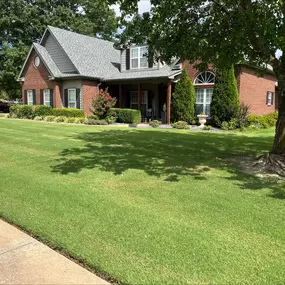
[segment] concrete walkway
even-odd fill
[[[0,284],[83,284],[110,284],[58,253],[21,231],[0,219]]]

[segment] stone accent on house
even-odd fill
[[[87,116],[92,115],[92,101],[96,96],[99,92],[99,90],[98,83],[95,81],[87,80],[83,80],[82,83],[83,104],[83,110],[84,112]]]

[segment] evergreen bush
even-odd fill
[[[215,83],[211,103],[211,117],[213,124],[220,127],[223,121],[230,122],[231,119],[237,117],[239,112],[240,105],[239,100],[239,95],[235,76],[234,71],[233,65],[231,68],[223,68],[217,69]]]
[[[183,69],[180,80],[178,82],[175,87],[175,90],[172,96],[171,111],[171,117],[172,122],[185,121],[190,122],[194,119],[195,111],[195,103],[196,99],[195,94],[195,90],[192,82],[186,70],[184,69]]]
[[[137,124],[141,123],[141,113],[139,110],[129,109],[112,108],[112,109],[115,113],[116,121],[122,123]]]

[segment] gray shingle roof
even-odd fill
[[[80,76],[86,77],[97,78],[104,80],[115,80],[149,78],[169,77],[180,72],[176,70],[172,70],[170,66],[166,65],[159,69],[140,71],[136,71],[120,72],[120,51],[114,48],[114,43],[109,41],[83,35],[57,28],[49,26],[48,29],[57,40],[78,71]],[[59,69],[54,67],[55,64],[48,55],[47,51],[44,48],[40,51],[46,59],[46,61],[51,70],[55,71],[55,77],[67,77],[66,74],[58,73]]]

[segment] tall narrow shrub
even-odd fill
[[[188,75],[187,70],[183,69],[180,80],[178,82],[175,87],[175,90],[172,97],[172,102],[171,106],[172,110],[171,112],[172,116],[171,121],[172,119],[172,122],[184,121],[188,121],[188,122],[194,119],[195,107],[195,90],[192,82]]]
[[[233,66],[230,68],[225,68],[217,69],[216,74],[215,86],[214,87],[211,104],[211,115],[212,121],[216,126],[221,126],[223,121],[229,122],[233,118],[235,118],[238,114],[240,106],[239,99],[239,95],[238,91],[237,84],[234,72],[234,68]]]

